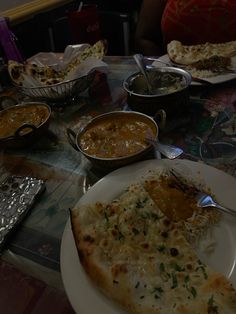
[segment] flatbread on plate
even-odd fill
[[[119,197],[110,203],[84,204],[71,211],[71,220],[73,233],[82,266],[93,283],[111,299],[130,313],[187,314],[231,314],[236,313],[236,293],[229,280],[200,261],[192,246],[185,236],[181,223],[170,220],[157,206],[145,188],[148,186],[148,180],[154,180],[149,178],[141,182],[133,184]]]

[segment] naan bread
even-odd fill
[[[55,71],[52,67],[46,66],[38,66],[37,64],[31,63],[26,63],[25,66],[25,75],[27,75],[36,81],[41,85],[51,85],[56,84],[62,82],[64,78],[64,74],[60,71]]]
[[[16,62],[18,61],[9,60],[8,63],[8,70],[10,77],[14,83],[21,86],[23,84],[24,78],[23,73],[24,75],[25,69],[25,68],[23,64]]]
[[[94,57],[101,60],[106,53],[107,49],[106,42],[102,40],[100,40],[93,45],[86,48],[77,56],[71,60],[71,61],[67,66],[65,70],[65,75],[66,77],[70,76],[70,73],[74,71],[83,61],[90,57]]]
[[[176,63],[184,65],[191,65],[197,62],[211,58],[216,56],[219,57],[223,57],[230,58],[236,54],[236,41],[229,42],[216,44],[210,43],[201,44],[197,45],[183,45],[180,41],[174,40],[167,45],[167,50],[170,60]]]
[[[31,86],[35,87],[40,86],[48,86],[56,84],[65,81],[69,79],[73,79],[77,78],[72,76],[79,72],[78,68],[81,63],[89,57],[94,57],[100,59],[105,55],[106,51],[106,46],[105,42],[101,40],[96,43],[92,46],[85,49],[68,64],[66,68],[60,71],[56,71],[53,67],[47,66],[40,66],[34,63],[27,62],[24,64],[9,60],[8,65],[8,70],[11,78],[14,83],[21,86],[25,84]]]
[[[81,263],[91,280],[110,298],[126,309],[128,313],[167,314],[236,314],[236,293],[229,280],[200,261],[192,247],[185,237],[180,223],[173,222],[162,213],[143,186],[144,182],[133,184],[117,199],[109,203],[85,204],[71,211],[71,218],[72,228]]]

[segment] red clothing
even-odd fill
[[[216,43],[236,40],[236,0],[168,0],[164,11],[161,24],[162,26],[163,40],[165,45],[172,40],[178,40],[187,45],[209,42]]]

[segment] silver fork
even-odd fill
[[[236,210],[231,209],[223,206],[216,202],[212,197],[212,196],[207,194],[203,192],[199,192],[196,197],[197,199],[197,204],[198,206],[203,208],[208,207],[214,207],[225,213],[230,214],[234,216],[236,216]]]
[[[173,159],[178,158],[182,153],[183,155],[183,150],[179,147],[172,145],[168,144],[164,144],[160,142],[155,139],[151,138],[147,136],[146,138],[145,138],[147,142],[153,145],[161,154],[169,159]]]
[[[221,205],[212,198],[212,196],[204,192],[197,189],[197,188],[187,184],[181,176],[175,170],[171,169],[170,172],[176,180],[177,183],[179,187],[182,191],[186,191],[187,189],[191,189],[197,202],[197,206],[203,208],[209,207],[213,207],[218,209],[223,212],[231,215],[236,216],[236,210],[232,209],[226,207]]]

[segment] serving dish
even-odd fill
[[[159,109],[164,109],[168,115],[176,114],[187,110],[189,102],[189,86],[191,83],[191,75],[185,70],[173,67],[164,67],[158,68],[155,67],[147,69],[147,74],[152,84],[153,94],[148,93],[145,80],[141,72],[136,72],[124,80],[123,85],[124,90],[127,92],[127,102],[130,109],[150,115],[154,116]]]
[[[154,119],[142,113],[129,111],[114,111],[112,112],[103,114],[98,116],[93,119],[83,128],[76,134],[72,129],[68,128],[67,131],[68,140],[72,147],[83,154],[88,159],[92,162],[95,167],[106,169],[114,169],[131,163],[140,160],[150,152],[153,148],[153,146],[145,140],[146,135],[158,140],[158,133],[159,129],[157,124]],[[162,118],[164,121],[165,117],[164,112]]]
[[[42,135],[47,129],[49,125],[49,121],[51,114],[51,108],[47,104],[38,102],[29,102],[25,103],[12,106],[0,111],[0,147],[9,147],[14,148],[23,147],[27,145],[32,143],[37,137]]]
[[[182,174],[189,180],[208,187],[222,204],[234,208],[236,199],[235,192],[235,179],[224,172],[204,164],[186,160],[176,160],[172,161],[164,159],[162,160],[150,160],[137,163],[117,170],[106,176],[92,187],[79,201],[76,207],[82,204],[89,204],[101,201],[104,202],[110,202],[121,195],[126,188],[131,184],[137,181],[150,170],[157,169],[161,170],[166,169],[173,169]],[[93,313],[95,307],[97,313],[110,314],[120,314],[125,312],[102,294],[91,282],[84,271],[79,259],[72,232],[70,220],[68,220],[62,238],[60,260],[62,278],[67,295],[76,313],[85,314]],[[234,287],[236,287],[236,232],[235,228],[236,218],[224,214],[219,224],[213,228],[212,232],[199,243],[199,249],[198,254],[202,261],[211,267],[223,274],[230,279]],[[213,243],[214,248],[210,254],[206,247]]]

